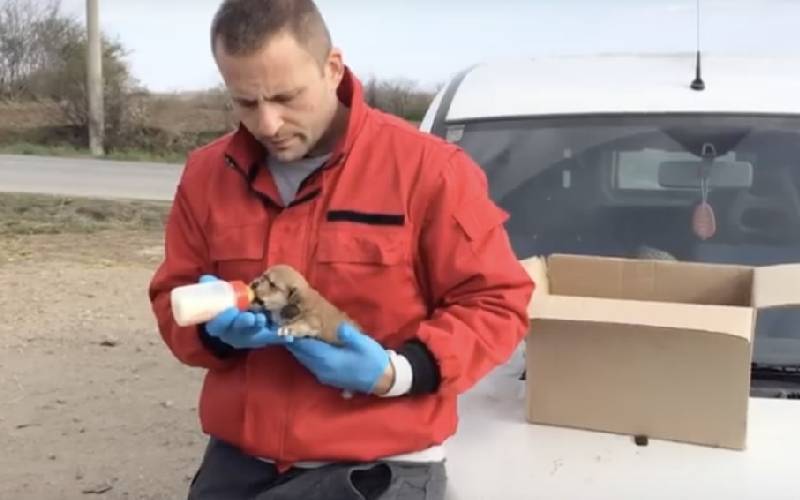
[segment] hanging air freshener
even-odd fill
[[[702,240],[706,240],[714,236],[716,232],[716,223],[715,214],[713,208],[708,202],[708,179],[704,175],[701,181],[701,190],[702,200],[700,204],[695,207],[694,213],[692,219],[692,228],[696,236]]]

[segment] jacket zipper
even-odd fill
[[[230,156],[226,154],[225,157],[226,165],[238,173],[244,179],[248,189],[248,191],[258,197],[262,202],[265,207],[269,205],[274,205],[274,201],[262,193],[256,190],[252,186],[252,181],[237,162]]]
[[[284,390],[286,390],[285,410],[283,416],[282,430],[278,439],[278,456],[274,458],[278,462],[283,462],[285,457],[287,436],[289,435],[289,428],[290,418],[294,404],[293,394],[294,392],[294,377],[287,373],[283,385]],[[228,167],[234,169],[242,176],[246,183],[249,191],[259,197],[264,204],[274,204],[268,197],[252,188],[251,180],[232,157],[226,154],[225,160]],[[333,167],[341,163],[345,157],[345,153],[341,153],[334,158],[330,158],[328,162],[318,169],[315,173],[303,180],[298,188],[298,192],[312,179],[316,176],[322,174],[322,171]],[[315,196],[320,193],[314,192]]]
[[[275,429],[283,429],[283,431],[278,437],[278,454],[274,459],[277,463],[282,462],[284,456],[285,444],[288,428],[292,391],[290,390],[286,395],[286,409],[283,416],[283,422],[278,422]],[[238,172],[243,178],[248,188],[248,191],[255,195],[259,198],[266,209],[268,204],[274,205],[274,203],[270,198],[254,189],[249,178],[241,168],[239,164],[230,156],[226,154],[225,159],[227,166]],[[289,385],[292,381],[292,377],[287,377],[283,386]],[[245,400],[245,409],[248,406],[247,397]],[[245,384],[249,383],[246,377]],[[247,389],[244,394],[248,394]]]
[[[299,194],[305,186],[318,176],[322,175],[323,171],[331,168],[339,164],[342,160],[344,156],[344,153],[340,153],[334,158],[329,158],[327,162],[317,169],[310,175],[302,180],[298,187],[297,192]]]

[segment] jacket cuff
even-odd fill
[[[219,339],[210,335],[206,330],[204,324],[197,325],[197,332],[199,339],[203,346],[218,358],[221,359],[227,359],[231,357],[236,353],[236,349],[228,344],[225,343]]]
[[[410,362],[403,356],[392,350],[387,350],[395,374],[394,381],[388,392],[381,397],[395,397],[405,395],[409,393],[413,379],[413,374]]]
[[[407,360],[411,366],[412,380],[410,389],[407,393],[413,395],[431,394],[437,391],[441,382],[441,376],[439,367],[434,357],[425,344],[418,340],[413,340],[405,343],[397,352]]]

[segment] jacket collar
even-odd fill
[[[352,72],[349,67],[345,66],[344,76],[337,90],[338,99],[350,109],[350,114],[345,133],[334,148],[328,165],[337,165],[350,151],[366,119],[368,108],[364,98],[362,85]],[[253,179],[258,169],[266,159],[267,151],[255,138],[244,125],[240,123],[237,130],[232,134],[225,150],[226,157],[232,159],[235,167],[239,168],[249,179]]]

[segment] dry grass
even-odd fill
[[[96,233],[105,230],[159,231],[163,228],[170,206],[169,202],[124,201],[30,194],[15,194],[0,194],[0,236],[11,235]]]
[[[127,137],[126,146],[108,151],[107,157],[111,159],[135,161],[183,162],[187,152],[221,135],[235,126],[235,122],[225,97],[221,93],[210,92],[186,95],[180,94],[146,94],[133,96],[143,110],[142,122],[136,132]],[[6,102],[0,101],[0,154],[30,154],[60,156],[79,156],[88,155],[88,141],[85,131],[66,123],[57,105],[50,101]]]
[[[118,148],[109,150],[106,155],[109,159],[177,163],[183,163],[187,152],[206,143],[235,128],[237,123],[228,98],[219,88],[203,92],[190,92],[170,94],[141,93],[132,96],[132,109],[141,109],[141,118],[136,119],[137,127],[125,136]],[[66,122],[57,104],[51,101],[41,100],[25,102],[10,102],[0,101],[0,154],[30,154],[52,156],[89,156],[88,139],[85,131]],[[416,102],[415,107],[422,111],[429,100],[429,96],[419,95],[414,97]],[[420,123],[415,119],[408,120],[417,127]]]
[[[226,97],[219,93],[209,92],[190,94],[143,94],[132,96],[136,104],[141,104],[145,110],[143,126],[172,132],[193,133],[213,132],[227,130],[233,127],[235,122]],[[55,102],[45,100],[40,101],[18,102],[0,101],[0,143],[4,142],[4,136],[19,134],[27,130],[42,128],[64,127],[68,125]]]
[[[49,101],[19,102],[10,102],[0,100],[0,125],[1,129],[14,130],[33,128],[44,126],[62,126],[68,124],[61,115],[59,108],[55,102]]]
[[[203,133],[229,130],[236,126],[235,118],[226,98],[223,94],[208,92],[210,93],[180,94],[153,94],[142,98],[146,112],[148,126],[176,133]]]

